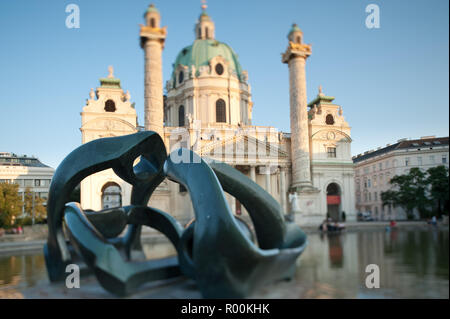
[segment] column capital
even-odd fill
[[[305,59],[307,59],[311,54],[311,46],[312,45],[295,43],[290,41],[288,46],[285,52],[282,56],[282,62],[285,63],[289,63],[289,62],[292,58],[301,57]]]
[[[140,24],[140,33],[141,47],[144,48],[145,43],[150,40],[154,40],[160,42],[163,48],[164,48],[165,39],[167,34],[167,27],[165,26],[161,28],[148,26]]]

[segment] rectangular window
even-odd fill
[[[431,155],[430,158],[430,163],[433,164],[435,163],[435,159],[434,155]]]
[[[31,179],[28,179],[24,180],[24,186],[27,187],[32,187],[33,185],[33,180]]]
[[[40,184],[41,181],[38,179],[36,179],[35,182],[35,186],[41,186],[41,182]]]
[[[39,192],[39,197],[46,200],[48,199],[48,192],[41,192],[40,194]]]
[[[442,164],[446,164],[447,162],[447,157],[448,156],[444,155],[442,157]]]
[[[410,163],[410,161],[408,157],[406,157],[405,160],[405,166],[408,166]]]
[[[375,201],[379,200],[377,198],[377,192],[374,192],[374,201]]]
[[[371,200],[371,193],[368,193],[369,199],[370,202]]]
[[[23,186],[23,179],[17,179],[12,181],[15,182],[13,183],[20,185],[18,186]]]
[[[418,157],[417,159],[419,167],[421,164],[422,166],[422,157]]]
[[[373,172],[377,171],[376,170],[376,165],[374,163],[373,168]]]
[[[368,186],[370,189],[371,185],[371,181],[372,180],[368,179]]]
[[[382,163],[379,163],[379,170],[382,170]]]
[[[334,147],[328,147],[327,150],[327,154],[328,158],[336,158],[336,148]]]

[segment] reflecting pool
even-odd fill
[[[251,297],[258,298],[449,298],[449,234],[448,229],[429,228],[412,230],[396,230],[388,232],[384,230],[349,232],[340,234],[326,235],[316,233],[308,235],[309,245],[298,261],[298,269],[294,279],[266,286]],[[44,285],[48,282],[43,255],[39,254],[23,254],[0,256],[0,298],[9,297],[22,297],[21,291],[37,285]],[[149,258],[158,258],[175,254],[175,250],[169,243],[145,244],[144,251]],[[368,275],[365,268],[372,263],[379,267],[380,288],[367,288],[365,283]]]

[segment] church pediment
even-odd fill
[[[259,162],[265,162],[279,160],[288,160],[288,154],[279,148],[276,143],[270,143],[256,139],[256,138],[246,135],[236,135],[220,141],[213,141],[200,149],[201,156],[209,157],[227,162],[232,161],[239,162],[243,161],[248,162],[252,161]]]
[[[87,122],[82,126],[82,130],[93,130],[114,131],[118,131],[135,132],[137,128],[130,123],[122,119],[114,118],[110,117],[108,118],[96,118]]]
[[[350,136],[343,132],[335,129],[323,129],[314,133],[311,138],[315,140],[322,140],[336,142],[344,141],[345,142],[351,142],[352,140]]]

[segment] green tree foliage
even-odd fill
[[[427,181],[430,186],[430,198],[436,206],[438,216],[441,216],[445,211],[448,215],[449,203],[449,169],[446,167],[441,165],[441,166],[434,167],[427,170],[428,176]]]
[[[46,218],[46,209],[43,204],[45,200],[41,198],[28,187],[25,189],[24,200],[24,208],[27,215],[23,223],[30,224],[29,218],[30,220],[34,216],[36,223],[41,221]]]
[[[22,210],[23,203],[18,191],[19,186],[16,184],[0,183],[0,227],[4,227],[7,228],[12,227],[17,217],[21,214]]]
[[[414,209],[418,210],[421,218],[426,218],[431,216],[433,212],[432,208],[435,203],[441,212],[441,207],[448,207],[448,191],[449,187],[448,170],[445,166],[440,166],[431,168],[424,172],[418,168],[411,168],[408,174],[395,176],[389,181],[392,186],[390,190],[381,193],[381,198],[383,202],[383,206],[389,205],[402,207],[407,213],[408,218],[412,218]]]

